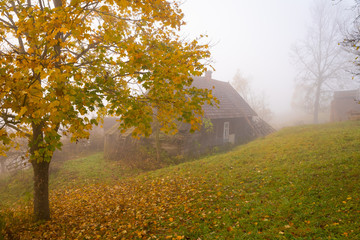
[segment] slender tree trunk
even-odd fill
[[[156,130],[155,135],[156,147],[157,161],[160,162],[160,148],[161,150],[160,141],[159,135],[160,133],[160,129],[159,124],[160,123],[156,122]]]
[[[318,118],[320,103],[320,96],[321,84],[318,84],[316,88],[314,107],[313,118],[313,123],[316,124],[318,123]]]
[[[35,219],[38,220],[48,220],[50,219],[49,196],[48,179],[49,181],[49,167],[50,163],[46,161],[42,161],[38,162],[33,160],[32,164],[34,172],[34,211]]]
[[[30,147],[31,163],[33,167],[34,175],[34,212],[35,220],[50,220],[49,195],[48,183],[49,177],[49,169],[50,161],[46,161],[42,155],[41,155],[36,158],[34,156],[36,152],[40,149],[40,145],[43,141],[42,124],[33,124],[32,127],[33,133],[32,138],[29,143]]]

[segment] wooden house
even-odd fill
[[[198,156],[214,148],[220,148],[227,145],[236,145],[245,143],[257,137],[266,135],[274,131],[272,127],[264,121],[258,117],[256,113],[228,82],[217,81],[211,78],[211,72],[207,72],[204,77],[194,77],[193,86],[204,89],[213,89],[213,94],[220,102],[219,107],[207,105],[203,106],[204,113],[203,120],[204,124],[201,130],[194,133],[189,133],[189,127],[185,125],[179,126],[179,131],[175,136],[160,135],[159,142],[162,150],[172,156]],[[117,125],[112,128],[106,133],[105,140],[104,154],[105,158],[115,160],[129,156],[133,157],[135,153],[139,153],[139,148],[148,145],[155,147],[155,136],[146,139],[134,140],[131,136],[132,129],[130,129],[121,135]]]
[[[338,91],[334,92],[334,96],[332,101],[331,104],[330,121],[334,122],[339,121],[345,121],[353,119],[360,119],[360,103],[359,105],[360,97],[360,89],[356,90]]]

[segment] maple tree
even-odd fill
[[[186,41],[180,37],[179,31],[183,23],[183,14],[177,2],[162,0],[142,0],[138,1],[116,0],[69,0],[38,1],[26,0],[7,1],[1,0],[0,5],[0,119],[0,140],[3,144],[0,149],[0,153],[4,153],[17,137],[28,138],[29,156],[34,172],[34,212],[36,219],[49,219],[48,176],[49,165],[54,151],[61,148],[61,134],[70,135],[73,141],[88,137],[92,124],[98,124],[102,117],[108,114],[121,117],[121,128],[135,127],[134,135],[151,135],[151,123],[154,116],[161,125],[161,129],[167,133],[176,131],[175,120],[191,123],[193,131],[201,125],[202,103],[212,103],[211,91],[191,87],[191,75],[199,75],[205,70],[210,53],[206,44],[200,44],[198,39],[191,41]],[[98,118],[92,120],[88,115],[94,112],[100,113]]]

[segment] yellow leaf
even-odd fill
[[[23,108],[22,106],[18,115],[20,117],[24,115],[24,114],[27,110],[28,109],[24,106]]]
[[[34,49],[30,48],[28,50],[29,55],[30,54],[34,53]]]
[[[22,77],[22,74],[20,72],[16,72],[13,74],[13,78],[18,79]]]
[[[68,29],[63,27],[61,29],[60,27],[60,32],[64,33],[68,32]]]

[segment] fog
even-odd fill
[[[309,0],[225,0],[221,1],[215,0],[186,0],[182,6],[187,24],[182,30],[187,37],[193,38],[201,34],[207,34],[210,40],[214,72],[212,78],[223,81],[230,82],[238,69],[252,81],[253,88],[260,92],[265,91],[269,105],[273,113],[272,123],[278,127],[304,122],[309,117],[299,111],[299,119],[294,118],[294,111],[291,107],[291,100],[294,89],[294,80],[297,74],[297,70],[291,62],[290,51],[293,44],[305,38],[309,24],[311,24],[310,9],[313,1]],[[341,1],[342,7],[346,13],[350,12],[350,6],[354,3],[351,1]],[[337,8],[341,3],[335,2]]]

